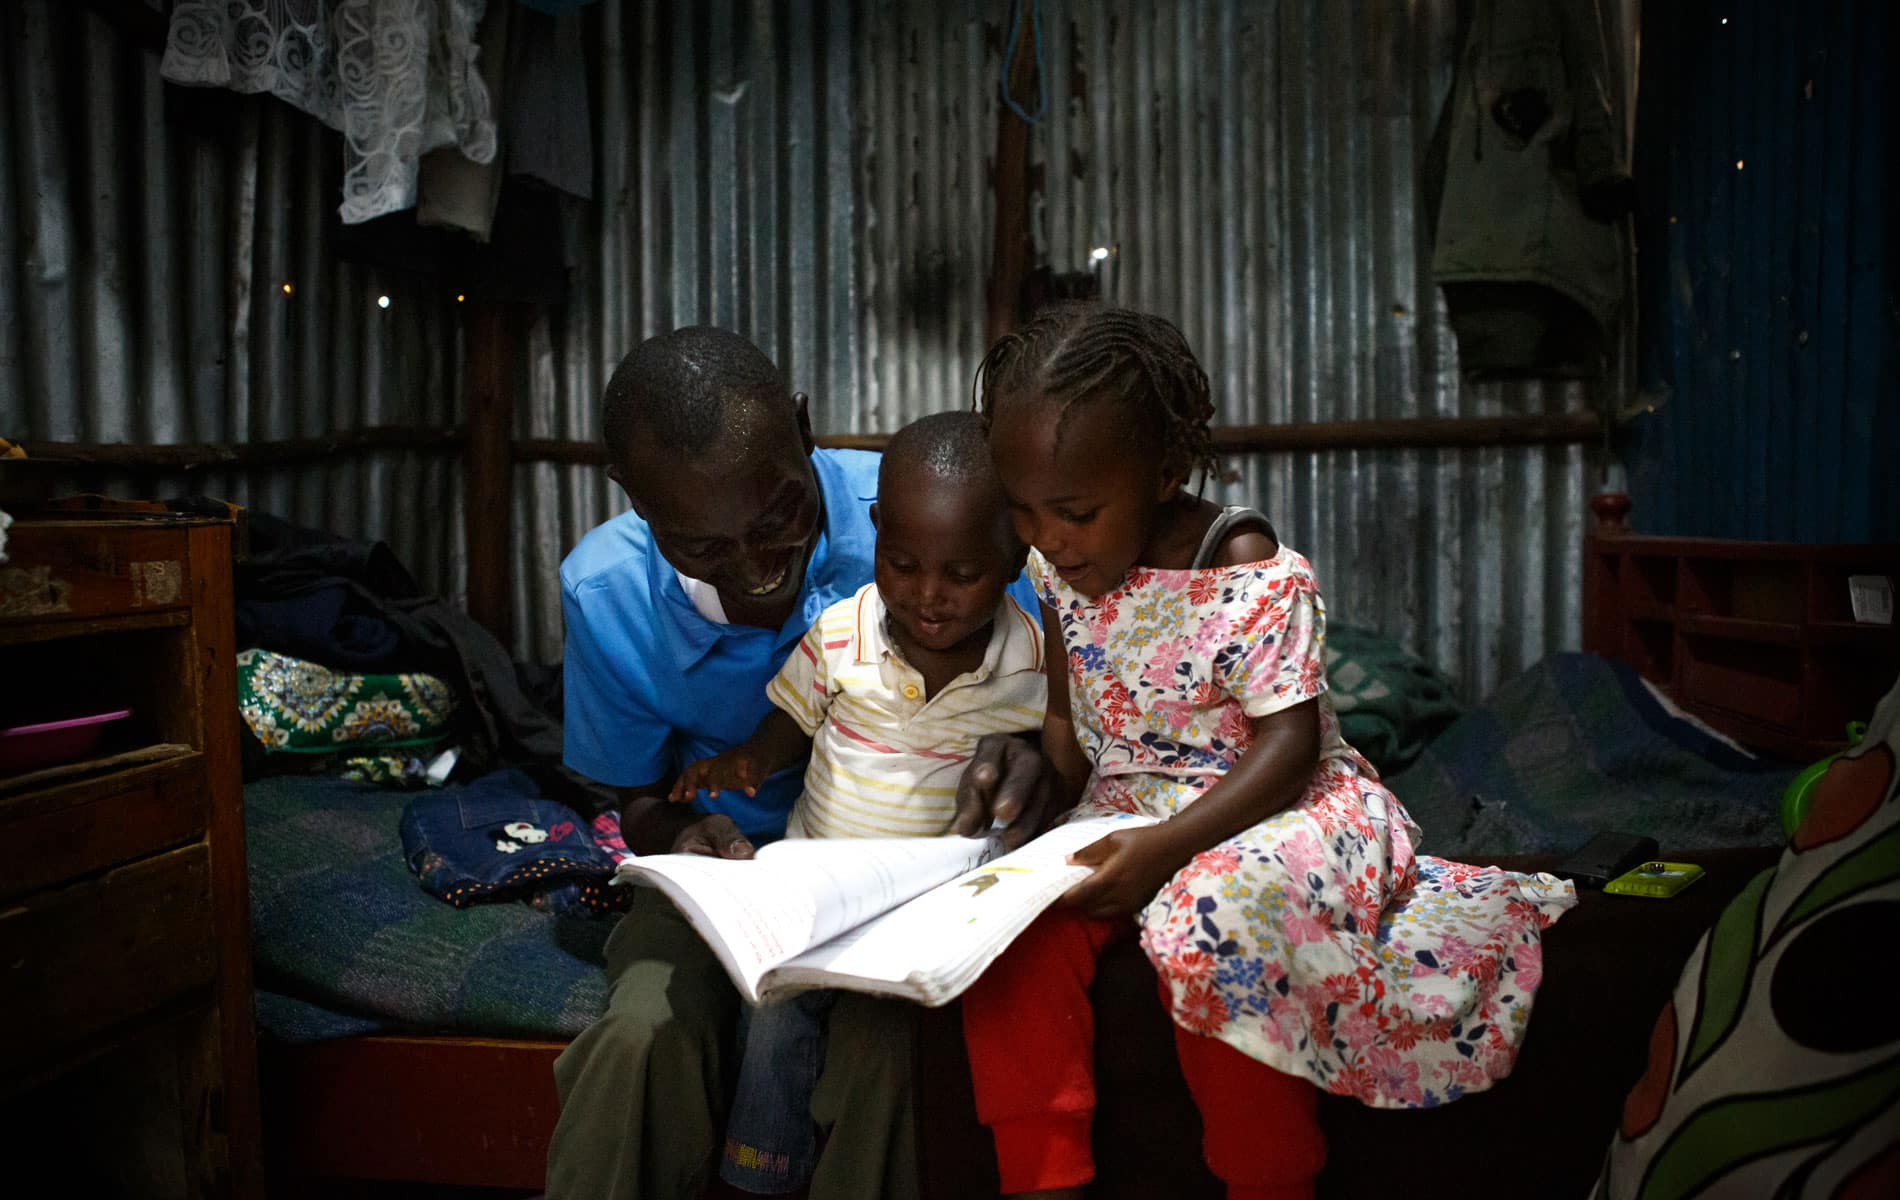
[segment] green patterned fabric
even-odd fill
[[[428,762],[422,755],[406,752],[392,752],[347,757],[341,762],[343,778],[354,781],[375,783],[390,787],[421,788],[433,784],[428,775]]]
[[[325,775],[272,776],[246,785],[244,794],[252,939],[262,1030],[285,1041],[306,1041],[381,1028],[513,1037],[572,1038],[604,1011],[607,988],[601,951],[613,922],[557,915],[520,903],[482,904],[459,910],[424,891],[404,859],[398,823],[409,794]]]
[[[453,689],[442,679],[426,674],[361,675],[338,672],[311,662],[256,648],[237,655],[240,712],[247,726],[269,753],[316,754],[429,746],[448,736],[459,702]]]
[[[1326,632],[1325,663],[1330,692],[1344,739],[1384,774],[1396,773],[1417,759],[1431,739],[1457,719],[1462,710],[1448,679],[1391,639],[1370,630],[1344,625],[1331,625]]]
[[[1892,986],[1878,982],[1878,967],[1900,922],[1900,687],[1882,702],[1866,741],[1834,762],[1816,785],[1813,804],[1774,868],[1755,879],[1718,919],[1690,958],[1651,1035],[1647,1071],[1630,1093],[1594,1195],[1599,1200],[1674,1200],[1678,1197],[1868,1198],[1900,1195],[1900,1027],[1893,1019]]]

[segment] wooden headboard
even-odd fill
[[[1585,539],[1583,649],[1629,662],[1682,707],[1747,746],[1807,762],[1845,747],[1847,722],[1866,719],[1900,674],[1900,625],[1855,621],[1848,582],[1852,576],[1880,576],[1900,584],[1900,544],[1805,544],[1635,535],[1627,531],[1628,498],[1605,494],[1592,500],[1598,527]]]

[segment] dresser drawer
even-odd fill
[[[102,876],[0,905],[0,1026],[9,1032],[0,1042],[0,1075],[23,1071],[57,1055],[62,1049],[211,983],[218,969],[214,936],[209,849],[201,842],[109,871]]]
[[[10,533],[8,545],[9,564],[0,568],[0,618],[31,619],[66,617],[98,617],[182,607],[191,604],[188,539],[184,530],[176,528],[126,529],[104,527],[95,522],[22,522]]]
[[[16,796],[0,795],[0,847],[4,847],[5,872],[0,872],[0,899],[20,895],[200,838],[207,827],[208,805],[203,753],[191,752],[166,761]]]

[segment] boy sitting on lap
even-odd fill
[[[685,803],[700,790],[755,789],[768,775],[810,754],[802,794],[791,812],[788,837],[936,836],[951,832],[958,779],[982,735],[1040,729],[1047,693],[1040,623],[1004,592],[1023,567],[1025,550],[1014,536],[981,421],[971,412],[923,417],[894,436],[883,457],[872,519],[877,529],[873,583],[825,610],[767,689],[775,708],[740,746],[686,767],[669,798]],[[818,991],[746,1011],[740,1079],[720,1171],[727,1183],[769,1195],[796,1190],[815,1164],[815,1139],[808,1108],[823,1058],[824,1020],[833,993]]]

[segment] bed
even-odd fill
[[[1693,595],[1674,592],[1667,614],[1649,591],[1661,563],[1754,561],[1760,545],[1638,539],[1606,519],[1586,550],[1586,653],[1552,655],[1464,715],[1435,709],[1439,732],[1387,778],[1425,828],[1430,852],[1537,869],[1605,827],[1642,833],[1709,866],[1709,880],[1664,910],[1597,895],[1552,931],[1548,986],[1517,1074],[1493,1092],[1426,1114],[1391,1114],[1329,1104],[1325,1122],[1338,1146],[1369,1136],[1417,1155],[1487,1125],[1515,1140],[1498,1153],[1531,1179],[1582,1177],[1601,1148],[1622,1093],[1641,1068],[1646,1024],[1696,935],[1781,842],[1778,800],[1801,761],[1759,753],[1763,741],[1800,753],[1829,745],[1799,704],[1777,737],[1758,707],[1740,715],[1683,688],[1682,670],[1696,654],[1743,663],[1695,640]],[[599,953],[609,925],[508,904],[455,910],[423,893],[403,863],[396,831],[402,795],[335,779],[258,780],[246,792],[266,1133],[271,1166],[282,1191],[313,1178],[404,1180],[537,1191],[556,1110],[550,1062],[606,1003]],[[1102,1071],[1102,1195],[1218,1194],[1180,1175],[1171,1144],[1195,1145],[1193,1123],[1140,1133],[1127,1098],[1185,1093],[1169,1054],[1105,1056]],[[993,1193],[986,1137],[971,1116],[954,1008],[919,1012],[918,1069],[928,1195]],[[1136,954],[1103,964],[1102,1044],[1167,1046],[1145,963]],[[1900,547],[1796,548],[1784,566],[1816,593],[1816,559],[1854,570],[1900,565]],[[1891,630],[1849,635],[1878,695],[1900,666]],[[1338,1155],[1322,1183],[1324,1193],[1349,1197],[1376,1183],[1366,1156]],[[1827,656],[1827,637],[1810,650],[1803,631],[1796,653]],[[1671,657],[1654,655],[1665,615]],[[1698,567],[1733,584],[1748,573]],[[1768,663],[1784,679],[1785,655]]]

